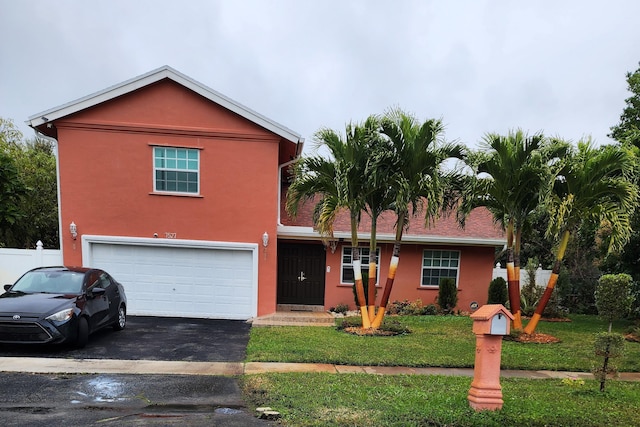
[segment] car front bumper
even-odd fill
[[[41,344],[71,342],[75,340],[77,336],[77,319],[75,316],[68,321],[63,323],[51,322],[45,319],[30,317],[21,317],[18,321],[0,315],[0,343],[31,344]]]

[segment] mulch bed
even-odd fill
[[[527,343],[546,344],[557,343],[561,341],[559,339],[551,335],[540,333],[534,333],[532,334],[527,334],[523,333],[513,337],[505,337],[505,339],[514,341],[522,343]]]
[[[640,337],[636,335],[629,333],[624,336],[625,340],[628,341],[633,342],[640,343]]]

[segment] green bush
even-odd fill
[[[330,308],[329,311],[334,312],[339,314],[343,314],[343,315],[347,313],[349,308],[347,304],[342,303]]]
[[[507,283],[505,279],[501,277],[497,277],[491,281],[489,286],[488,293],[488,304],[506,304],[508,298],[508,294]]]
[[[596,335],[594,346],[596,356],[603,356],[603,366],[595,367],[593,371],[594,376],[600,383],[600,391],[604,391],[607,377],[611,375],[617,375],[617,366],[609,359],[621,357],[624,350],[624,336],[618,333],[604,332]]]
[[[438,313],[438,309],[436,305],[434,304],[429,304],[425,306],[424,305],[422,312],[423,315],[437,315]]]
[[[609,321],[610,325],[609,330],[611,329],[611,324],[614,320],[626,317],[629,313],[634,300],[632,293],[632,279],[630,275],[624,274],[611,274],[603,275],[599,280],[594,295],[597,309],[600,316]]]
[[[453,313],[458,301],[457,288],[454,278],[442,278],[440,281],[437,302],[440,307],[442,312],[446,314]]]
[[[399,301],[397,300],[390,303],[386,308],[387,314],[396,315],[434,315],[438,314],[438,310],[437,306],[433,304],[423,305],[421,300],[419,298],[413,302],[405,299],[404,301]]]

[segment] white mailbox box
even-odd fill
[[[491,304],[482,306],[475,312],[471,316],[474,322],[473,325],[473,331],[475,334],[496,335],[508,335],[510,332],[510,323],[514,316],[501,304]]]

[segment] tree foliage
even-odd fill
[[[629,91],[632,95],[625,100],[626,105],[620,117],[620,122],[610,128],[611,130],[610,137],[622,143],[629,143],[640,148],[640,66],[636,71],[627,73],[626,77]]]
[[[0,245],[8,247],[25,248],[33,248],[38,240],[42,241],[46,248],[59,248],[57,189],[56,174],[56,162],[52,142],[39,137],[26,141],[10,120],[0,119],[0,176],[0,241]]]

